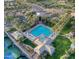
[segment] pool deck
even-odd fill
[[[52,31],[52,34],[51,34],[47,37],[44,35],[46,40],[47,39],[49,40],[50,38],[51,40],[54,35],[54,31],[53,33],[52,28],[49,27],[42,24],[39,24],[35,26],[29,30],[26,31],[22,34],[30,40],[33,41],[35,41],[35,42],[38,46],[38,42],[37,44],[36,42],[36,38],[41,38],[41,35],[44,36],[42,35],[44,34],[40,34],[38,37],[37,35],[37,37],[32,34],[31,31],[35,29],[33,28],[36,28],[41,25],[42,26]],[[37,40],[40,41],[41,43],[41,40]],[[43,43],[45,41],[44,39]]]
[[[40,39],[38,40],[36,39],[36,37],[32,35],[31,33],[28,32],[30,31],[36,27],[43,24],[40,24],[36,26],[31,29],[21,33],[24,36],[27,37],[28,39],[31,40],[34,44],[37,44],[37,46],[41,45],[41,44],[45,44],[45,45],[47,44],[50,45],[52,41],[52,39],[51,39],[52,37],[51,36],[53,36],[53,34],[50,35],[49,38],[47,38],[44,40],[44,42],[41,42]],[[27,50],[25,50],[25,48],[22,45],[15,41],[15,39],[13,37],[11,37],[11,35],[9,33],[6,34],[9,36],[9,38],[13,41],[14,44],[29,58],[32,59],[32,57],[29,54]],[[46,27],[49,28],[48,26],[45,26]],[[33,41],[31,39],[34,39]],[[51,30],[51,27],[50,30]],[[42,36],[40,35],[40,36]],[[44,26],[44,25],[43,26]],[[53,32],[54,33],[54,32]]]

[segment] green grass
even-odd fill
[[[61,36],[58,36],[52,44],[52,46],[56,47],[55,48],[55,52],[51,57],[50,55],[46,56],[46,59],[60,59],[60,58],[64,53],[65,55],[65,50],[66,52],[69,48],[71,43],[68,39]]]
[[[33,48],[35,48],[37,46],[33,44],[32,41],[28,40],[30,39],[24,38],[24,42],[23,40],[22,43],[26,44],[32,47]]]
[[[56,47],[55,48],[55,52],[52,56],[48,55],[47,54],[46,59],[60,59],[60,58],[64,53],[65,55],[65,51],[66,51],[70,48],[71,42],[70,43],[69,39],[66,38],[61,36],[58,36],[54,41],[52,44],[52,46]],[[61,34],[65,34],[73,30],[75,30],[70,27],[74,26],[70,23],[75,20],[74,19],[73,17],[72,17],[69,22],[68,22],[64,28],[61,32]],[[68,58],[70,59],[74,59],[74,55],[72,55]]]
[[[72,18],[70,18],[70,20],[63,29],[61,33],[64,34],[65,34],[71,31],[76,30],[71,28],[73,25],[71,23],[73,20],[75,26],[75,20],[72,16]]]
[[[52,46],[56,47],[55,48],[55,52],[52,56],[48,55],[47,54],[46,59],[60,59],[60,58],[64,53],[65,55],[65,51],[66,51],[70,48],[71,42],[69,41],[70,40],[62,36],[58,36],[54,41],[52,44]],[[73,20],[75,24],[75,21],[73,17],[69,19],[71,20],[69,21],[61,32],[61,34],[65,34],[69,32],[75,30],[71,28],[74,24],[71,24],[71,23]],[[74,59],[75,55],[74,57],[75,52],[74,54],[71,54],[69,58],[70,59]]]
[[[71,54],[70,55],[68,59],[75,59],[75,53]]]
[[[17,30],[14,28],[11,28],[7,31],[9,32],[13,32]]]

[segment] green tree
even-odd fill
[[[14,17],[12,16],[7,16],[6,19],[6,21],[11,23],[13,21]]]

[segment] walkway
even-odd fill
[[[27,50],[25,49],[24,48],[20,43],[16,42],[16,40],[9,34],[11,33],[5,32],[12,41],[23,53],[30,59],[32,59]]]
[[[53,39],[55,39],[59,34],[64,27],[70,19],[69,18],[71,17],[71,13],[69,12],[70,13],[65,13],[62,17],[60,21],[53,27],[52,27],[55,33],[56,33]]]

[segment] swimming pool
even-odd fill
[[[53,33],[51,29],[41,24],[32,29],[31,34],[37,37],[38,36],[42,34],[46,36],[47,37],[51,35]]]
[[[42,24],[40,24],[36,26],[31,30],[30,34],[31,33],[33,36],[38,37],[39,37],[41,41],[44,41],[46,37],[49,37],[52,33],[53,35],[53,31],[48,27]]]
[[[15,59],[11,52],[12,51],[7,51],[5,54],[4,59]]]
[[[20,58],[20,57],[23,59],[23,57],[20,56],[24,56],[25,57],[25,59],[29,59],[12,42],[9,37],[5,34],[5,37],[4,37],[4,59],[17,59],[19,57]],[[12,45],[11,47],[10,45]],[[10,46],[10,47],[9,46]]]

